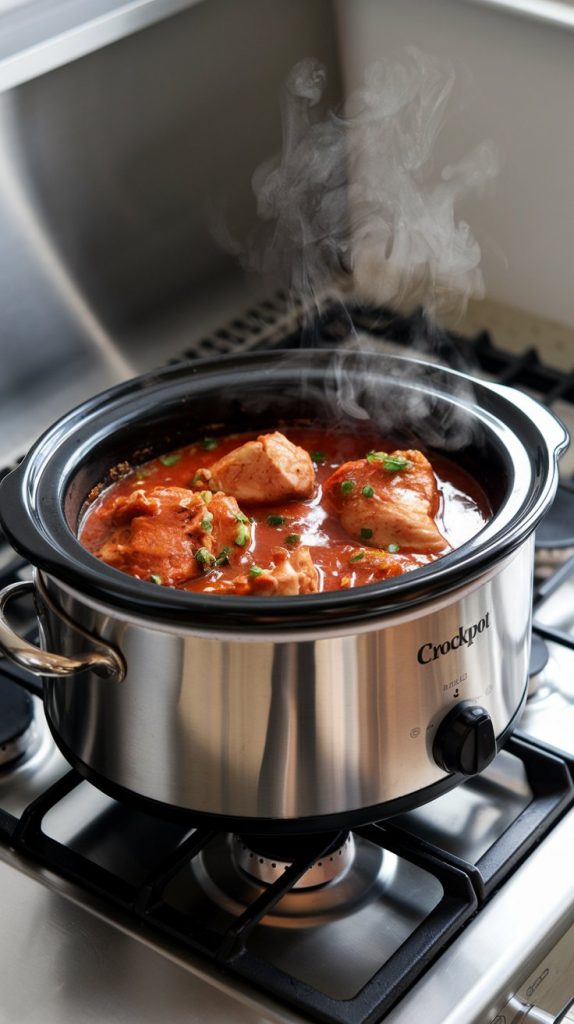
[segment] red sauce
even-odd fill
[[[290,441],[311,453],[316,471],[316,491],[309,500],[293,500],[279,504],[240,506],[251,519],[251,541],[245,548],[235,551],[232,565],[209,566],[198,578],[185,581],[179,589],[209,593],[231,592],[233,578],[249,572],[251,566],[269,566],[274,548],[306,545],[319,574],[319,590],[326,591],[363,585],[409,571],[433,561],[440,556],[413,552],[380,551],[360,544],[345,532],[337,519],[324,507],[322,485],[338,466],[345,462],[364,458],[369,450],[391,451],[396,447],[377,435],[353,434],[312,427],[280,427],[281,431]],[[88,550],[97,555],[110,533],[109,507],[118,497],[129,495],[136,488],[148,494],[158,486],[189,488],[199,467],[207,468],[227,453],[247,441],[258,437],[257,432],[203,440],[151,460],[132,470],[101,493],[89,507],[80,526],[79,539]],[[456,548],[477,533],[492,514],[488,499],[476,481],[460,467],[446,458],[432,455],[432,465],[440,496],[436,524],[451,548]]]

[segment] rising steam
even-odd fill
[[[492,145],[484,142],[455,164],[436,168],[432,154],[455,80],[453,68],[411,46],[398,57],[373,64],[366,71],[363,87],[351,95],[341,114],[320,109],[327,75],[318,60],[304,59],[290,71],[281,97],[282,152],[260,166],[252,177],[261,227],[242,254],[247,268],[277,275],[304,301],[317,301],[325,287],[346,276],[356,295],[397,308],[415,304],[423,305],[433,316],[455,297],[462,305],[469,296],[481,295],[480,248],[468,224],[456,216],[456,205],[466,193],[480,191],[497,172],[497,158]]]

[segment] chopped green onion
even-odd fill
[[[290,534],[285,537],[285,543],[291,545],[295,545],[299,543],[301,539],[301,534]]]
[[[182,457],[182,453],[173,453],[160,456],[160,460],[165,467],[170,467],[176,464],[180,461]]]
[[[205,484],[205,479],[201,473],[196,473],[192,479],[191,482],[191,486],[193,486],[199,483]]]
[[[315,463],[320,464],[325,463],[326,457],[325,452],[318,451],[314,451],[310,453],[311,460]]]
[[[229,563],[229,555],[232,550],[228,547],[224,547],[215,560],[215,565],[218,566],[224,565]]]
[[[200,496],[205,504],[208,505],[211,501],[213,497],[213,493],[208,490],[204,490],[199,492]]]
[[[235,520],[241,523],[245,523],[249,522],[249,518],[242,512],[240,511],[235,514]]]
[[[388,471],[400,471],[406,469],[411,465],[410,461],[402,456],[391,456],[384,452],[370,451],[366,457],[368,462],[378,462],[382,463],[384,469]]]
[[[400,551],[400,549],[399,545],[395,543],[392,543],[388,545],[387,549],[389,553],[396,553]]]
[[[287,521],[287,517],[280,515],[270,514],[272,515],[268,515],[266,521],[268,525],[273,526],[281,526]]]
[[[149,581],[155,584],[160,585],[161,585],[163,581],[161,576],[157,574],[151,574],[149,578]]]
[[[217,561],[214,555],[210,553],[208,549],[203,547],[196,551],[195,556],[197,561],[204,567],[210,565],[212,565]]]
[[[340,485],[340,490],[343,495],[348,495],[352,493],[356,485],[354,480],[344,480]]]
[[[263,570],[258,565],[252,565],[249,570],[249,574],[251,578],[256,578],[263,574]]]
[[[208,451],[213,450],[217,447],[219,442],[215,438],[211,437],[205,437],[202,442],[202,447],[203,445],[204,450]]]
[[[356,562],[364,558],[365,557],[365,553],[364,551],[360,551],[355,554],[356,555],[351,556],[350,561],[352,563]]]
[[[204,518],[200,523],[200,526],[203,531],[207,533],[211,533],[213,529],[213,517],[210,515]]]
[[[244,522],[239,522],[235,534],[234,540],[235,544],[242,547],[246,545],[250,538],[250,532],[248,528]]]
[[[373,529],[366,527],[362,527],[360,531],[360,535],[362,540],[368,540],[372,538],[373,534]]]
[[[367,485],[362,488],[362,495],[368,498],[372,498],[373,497],[375,492],[374,491],[373,487],[369,485]]]

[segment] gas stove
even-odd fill
[[[538,532],[530,695],[517,729],[485,772],[417,810],[349,831],[278,839],[220,833],[188,819],[159,818],[105,796],[69,767],[55,746],[43,716],[41,684],[4,660],[0,680],[0,895],[2,910],[0,1019],[36,1022],[184,1022],[258,1024],[322,1021],[334,1024],[414,1024],[516,1024],[574,1019],[574,873],[571,868],[574,833],[574,498],[567,453],[557,501]],[[472,371],[529,390],[574,424],[574,379],[542,363],[533,351],[519,357],[498,349],[485,333],[470,341],[429,332],[422,316],[399,318],[383,310],[328,307],[311,324],[280,295],[192,345],[184,358],[261,347],[357,345],[401,349],[417,340],[425,356],[468,365]],[[0,584],[27,578],[31,569],[5,545],[0,550]],[[22,634],[34,629],[34,611],[21,603],[17,627]]]

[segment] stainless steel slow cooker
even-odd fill
[[[568,442],[564,428],[551,413],[525,394],[418,361],[373,353],[308,351],[251,354],[171,367],[124,383],[84,403],[54,424],[0,486],[0,522],[10,541],[36,568],[35,582],[8,586],[0,596],[0,647],[8,657],[45,678],[45,710],[53,735],[68,761],[103,791],[162,813],[188,813],[246,833],[322,830],[374,820],[427,801],[488,764],[515,723],[525,700],[530,641],[534,530],[553,499],[557,483],[556,461]],[[291,597],[258,598],[184,592],[137,580],[100,562],[77,542],[77,524],[89,495],[119,464],[133,464],[214,431],[258,430],[311,420],[361,428],[367,422],[402,446],[421,444],[429,451],[444,452],[470,471],[488,493],[495,514],[474,538],[432,564],[400,577],[354,589]],[[4,610],[11,600],[26,589],[34,589],[44,650],[26,643],[11,630]]]

